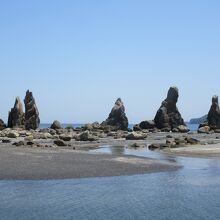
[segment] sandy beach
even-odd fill
[[[50,179],[60,179],[79,178],[92,177],[113,176],[128,175],[173,170],[179,168],[178,166],[172,163],[150,159],[131,156],[118,156],[114,155],[92,154],[87,152],[64,149],[47,149],[6,146],[0,145],[0,179],[18,180],[29,179],[27,180]]]
[[[115,176],[140,174],[152,172],[171,171],[181,167],[177,164],[167,161],[142,157],[124,155],[110,154],[98,154],[90,153],[87,149],[94,149],[104,145],[121,146],[125,146],[129,147],[135,143],[142,147],[146,148],[153,143],[166,143],[166,138],[170,133],[156,133],[154,134],[150,134],[146,140],[141,140],[131,141],[123,139],[114,139],[110,137],[108,138],[100,139],[96,142],[77,142],[73,140],[70,143],[71,147],[41,147],[21,146],[17,147],[12,145],[13,142],[8,144],[0,143],[0,179],[15,179],[19,180],[26,179],[34,180],[43,179],[58,179],[81,178],[92,177]],[[159,150],[159,152],[178,156],[203,157],[207,158],[214,157],[220,158],[220,151],[219,134],[191,134],[187,136],[196,138],[201,141],[199,145],[193,145],[181,146],[173,148],[166,148]],[[52,143],[54,140],[36,140],[35,143]],[[183,134],[171,134],[175,138],[186,137]],[[13,141],[19,141],[22,138],[19,138]]]

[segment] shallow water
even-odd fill
[[[99,152],[119,154],[132,154],[167,160],[175,162],[185,166],[177,171],[129,176],[64,180],[42,181],[0,181],[0,219],[26,220],[27,219],[45,219],[49,220],[62,219],[138,219],[199,219],[219,219],[220,213],[220,160],[177,157],[163,155],[143,149],[137,151],[120,147],[113,147],[107,146],[100,149]]]

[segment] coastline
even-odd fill
[[[160,159],[153,159],[149,157],[142,157],[131,155],[123,155],[115,153],[110,154],[100,153],[92,153],[88,150],[96,149],[103,146],[125,146],[131,149],[133,144],[137,144],[139,149],[146,148],[153,143],[160,143],[165,144],[168,135],[172,135],[175,138],[180,138],[185,137],[186,134],[174,133],[151,133],[146,140],[125,140],[124,138],[114,139],[113,137],[101,138],[97,141],[93,142],[87,141],[78,141],[72,140],[69,142],[70,146],[64,147],[60,147],[56,146],[52,147],[16,146],[12,145],[13,141],[18,141],[24,139],[21,137],[14,139],[9,144],[0,143],[0,180],[38,180],[83,178],[94,177],[117,176],[141,174],[166,171],[172,171],[181,168],[178,164]],[[220,134],[187,134],[188,137],[197,138],[201,143],[197,145],[180,146],[176,148],[165,148],[155,151],[163,154],[168,154],[172,156],[181,156],[205,158],[220,158]],[[53,143],[53,139],[37,139],[33,142],[43,144],[42,146],[46,143],[49,145]]]
[[[84,151],[76,151],[65,149],[50,149],[30,148],[7,146],[0,145],[0,180],[38,180],[61,179],[83,178],[94,177],[116,176],[131,175],[165,171],[172,171],[180,168],[178,165],[164,161],[160,161],[148,158],[132,156],[123,156],[99,154],[94,154]]]

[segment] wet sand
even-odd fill
[[[198,157],[203,158],[219,158],[220,160],[220,144],[209,144],[205,145],[190,145],[183,147],[167,149],[162,150],[161,153],[165,153],[172,154],[178,156]]]
[[[77,178],[94,177],[115,176],[141,174],[152,172],[169,171],[181,168],[176,164],[164,161],[160,161],[151,159],[132,156],[123,156],[99,154],[91,154],[87,152],[64,149],[42,149],[38,148],[16,147],[9,145],[5,146],[1,144],[0,147],[0,180],[30,180],[53,179],[64,179]]]
[[[31,180],[50,179],[59,179],[80,178],[93,177],[116,176],[142,174],[151,172],[172,171],[181,167],[176,164],[168,161],[151,159],[149,158],[123,155],[92,154],[88,152],[89,149],[93,149],[103,145],[122,146],[129,146],[135,143],[145,147],[153,143],[166,143],[166,137],[171,133],[156,133],[152,134],[149,134],[147,140],[130,141],[123,139],[115,139],[111,137],[100,139],[96,142],[79,142],[72,140],[70,143],[72,147],[66,147],[46,148],[25,146],[17,147],[13,146],[12,143],[15,141],[21,140],[22,138],[13,139],[11,144],[0,143],[0,179],[15,179],[20,180],[27,179]],[[162,153],[170,154],[178,156],[201,157],[208,158],[220,158],[220,134],[198,134],[186,134],[190,137],[196,138],[202,143],[198,145],[179,146],[178,148],[166,148],[159,151]],[[53,140],[40,140],[34,140],[38,143],[53,143]],[[173,137],[180,137],[185,134],[172,134]]]

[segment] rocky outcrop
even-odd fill
[[[6,126],[3,120],[1,118],[0,121],[0,130],[2,130],[6,128]]]
[[[220,127],[220,111],[218,99],[218,96],[213,96],[212,100],[212,104],[209,112],[208,115],[207,119],[209,127],[212,129],[219,129]]]
[[[121,99],[120,98],[115,102],[115,106],[112,109],[110,114],[106,121],[102,122],[101,126],[104,127],[109,127],[109,130],[115,131],[120,130],[127,130],[128,128],[128,119],[125,112],[125,108],[123,103]]]
[[[179,95],[178,88],[174,87],[171,87],[168,92],[167,98],[162,102],[161,106],[157,112],[155,117],[154,120],[156,127],[162,130],[170,131],[174,129],[178,129],[178,126],[186,126],[182,117],[176,105],[178,100]]]
[[[212,97],[212,104],[210,109],[208,113],[207,120],[207,122],[203,123],[200,124],[198,131],[200,133],[209,133],[215,131],[219,131],[220,127],[220,110],[219,106],[218,95],[217,97],[216,95]]]
[[[15,101],[14,107],[13,107],[9,113],[8,120],[8,127],[11,128],[24,128],[25,122],[25,118],[23,110],[23,107],[19,97],[17,97]]]
[[[32,93],[28,90],[26,93],[26,96],[24,101],[25,105],[25,127],[27,130],[34,129],[34,130],[38,128],[40,123],[40,121],[38,109],[36,105],[35,100]]]
[[[154,120],[151,120],[143,121],[139,124],[135,125],[133,128],[134,131],[148,130],[152,132],[162,131],[171,132],[169,131],[185,133],[189,131],[176,105],[178,100],[179,95],[178,88],[174,87],[171,87],[168,92],[167,97],[162,103],[161,106],[157,112],[155,117]]]

